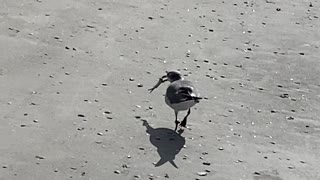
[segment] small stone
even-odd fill
[[[141,178],[141,176],[139,175],[134,175],[134,178]]]
[[[294,117],[290,116],[285,118],[288,120],[294,120]]]
[[[285,98],[289,98],[289,94],[284,93],[286,94],[282,94],[278,97]]]
[[[107,86],[107,83],[103,83],[100,85],[104,86]]]
[[[35,156],[35,158],[41,160],[45,159],[45,157],[40,156],[36,155],[38,156]]]
[[[143,85],[139,83],[138,84],[137,86],[139,87],[143,87]]]
[[[114,173],[116,174],[120,174],[120,171],[119,170],[115,170]]]
[[[78,117],[84,117],[86,116],[82,114],[78,114]]]
[[[200,176],[207,176],[207,172],[198,172],[196,173]]]
[[[85,129],[84,127],[80,127],[82,128],[77,128],[78,131],[81,131]]]
[[[9,167],[7,165],[3,165],[2,168],[4,168],[4,169]]]
[[[167,174],[166,173],[164,177],[166,178],[169,178],[169,175]]]
[[[104,111],[104,114],[112,114],[112,112],[110,111]]]
[[[212,164],[208,162],[204,162],[201,164],[209,166]]]
[[[259,172],[254,172],[254,175],[261,175],[261,173]]]
[[[141,116],[138,115],[134,117],[137,119],[141,119]]]
[[[27,125],[24,124],[20,125],[20,127],[27,127],[25,126]]]
[[[129,81],[134,81],[134,78],[129,78]]]
[[[141,147],[137,148],[140,150],[145,150],[145,148]]]
[[[103,136],[103,133],[99,132],[98,131],[97,135],[102,136]]]
[[[276,11],[281,11],[281,8],[276,8]]]
[[[221,151],[225,149],[223,147],[219,147],[218,150],[222,150]]]
[[[273,113],[276,113],[276,110],[272,110],[269,112]]]
[[[305,55],[305,53],[298,53],[301,55]]]
[[[295,169],[295,167],[293,166],[288,166],[289,169]]]
[[[290,100],[295,101],[297,101],[296,98],[292,98],[291,96]]]

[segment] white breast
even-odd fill
[[[170,103],[169,99],[166,96],[165,99],[166,104],[176,111],[183,111],[187,110],[192,107],[196,104],[196,101],[193,100],[185,101],[178,103],[173,103],[175,104]]]

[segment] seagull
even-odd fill
[[[184,79],[179,71],[173,70],[172,71],[168,71],[166,72],[167,74],[161,77],[158,82],[155,86],[149,89],[150,93],[159,86],[166,81],[169,81],[170,83],[166,91],[165,97],[165,101],[167,105],[173,109],[175,113],[175,132],[177,129],[178,125],[185,128],[187,124],[187,117],[190,115],[191,111],[191,107],[200,102],[200,99],[202,99],[193,84],[189,81]],[[181,122],[181,124],[178,120],[178,113],[181,111],[187,111],[187,114]]]

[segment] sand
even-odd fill
[[[0,90],[0,180],[44,180],[83,179],[90,180],[165,179],[184,180],[188,179],[229,180],[320,180],[320,82],[319,78],[320,70],[319,52],[320,40],[320,2],[315,0],[304,1],[300,0],[223,1],[197,0],[90,0],[5,0],[0,7]],[[192,109],[188,121],[188,128],[180,135],[174,132],[174,112],[165,104],[163,95],[168,84],[163,84],[151,94],[147,92],[166,71],[179,68],[185,78],[194,82],[204,99]],[[180,112],[180,119],[185,115]]]

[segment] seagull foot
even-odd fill
[[[180,124],[179,126],[185,128],[186,128],[187,121],[183,120]]]
[[[177,120],[175,122],[175,130],[173,131],[176,131],[180,122]]]
[[[184,131],[185,130],[181,128],[178,130],[178,134],[181,135]]]

